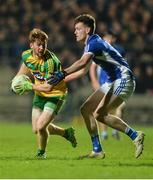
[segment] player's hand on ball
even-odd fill
[[[16,85],[12,88],[11,86],[11,90],[15,93],[20,95],[20,94],[23,90],[21,86],[21,84],[17,84],[19,85]]]
[[[56,85],[65,78],[66,74],[66,72],[64,71],[56,71],[48,78],[47,79],[47,83],[51,85]]]
[[[18,89],[18,91],[21,91],[17,94],[22,95],[26,92],[32,90],[33,87],[31,82],[27,81],[23,81],[22,83],[16,86],[16,89]]]
[[[26,92],[32,90],[33,86],[32,87],[32,83],[29,77],[25,75],[21,74],[23,75],[19,75],[14,78],[13,78],[11,86],[11,90],[17,94],[22,95]]]

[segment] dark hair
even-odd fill
[[[95,31],[96,26],[95,19],[94,17],[88,14],[81,14],[83,15],[79,15],[79,16],[75,18],[75,24],[81,22],[90,28],[90,33],[88,34],[93,34]]]
[[[33,42],[37,39],[41,40],[39,41],[44,41],[44,40],[48,41],[48,35],[43,31],[37,28],[35,28],[31,31],[30,32],[29,37],[29,41],[32,42]]]

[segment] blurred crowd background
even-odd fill
[[[137,83],[135,94],[146,94],[153,95],[153,0],[38,0],[0,0],[0,65],[7,65],[14,72],[16,72],[20,64],[22,51],[29,48],[28,39],[29,31],[37,27],[45,31],[49,36],[49,41],[48,48],[54,52],[58,56],[62,63],[63,67],[67,67],[80,57],[83,51],[83,45],[76,43],[74,33],[74,18],[79,15],[85,13],[89,13],[95,17],[97,22],[97,26],[96,33],[102,36],[103,33],[111,29],[117,34],[117,41],[116,43],[124,48],[126,53],[126,58],[130,65],[135,75]],[[89,76],[87,76],[68,84],[70,93],[77,92],[79,87],[83,87],[85,89],[90,82]],[[85,94],[85,90],[81,91]]]

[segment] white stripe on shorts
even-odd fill
[[[115,95],[119,95],[125,86],[126,84],[126,79],[124,78],[123,80],[122,78],[120,84],[114,92]]]
[[[107,82],[101,85],[100,90],[104,93],[106,93],[104,94],[108,93],[108,91],[112,92],[115,96],[118,96],[125,101],[133,94],[135,87],[135,81],[131,79],[128,76],[127,78],[123,78],[115,80],[114,82],[110,83]]]

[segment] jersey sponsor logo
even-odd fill
[[[41,72],[33,72],[34,77],[39,80],[42,81],[46,80],[45,79],[40,73]]]

